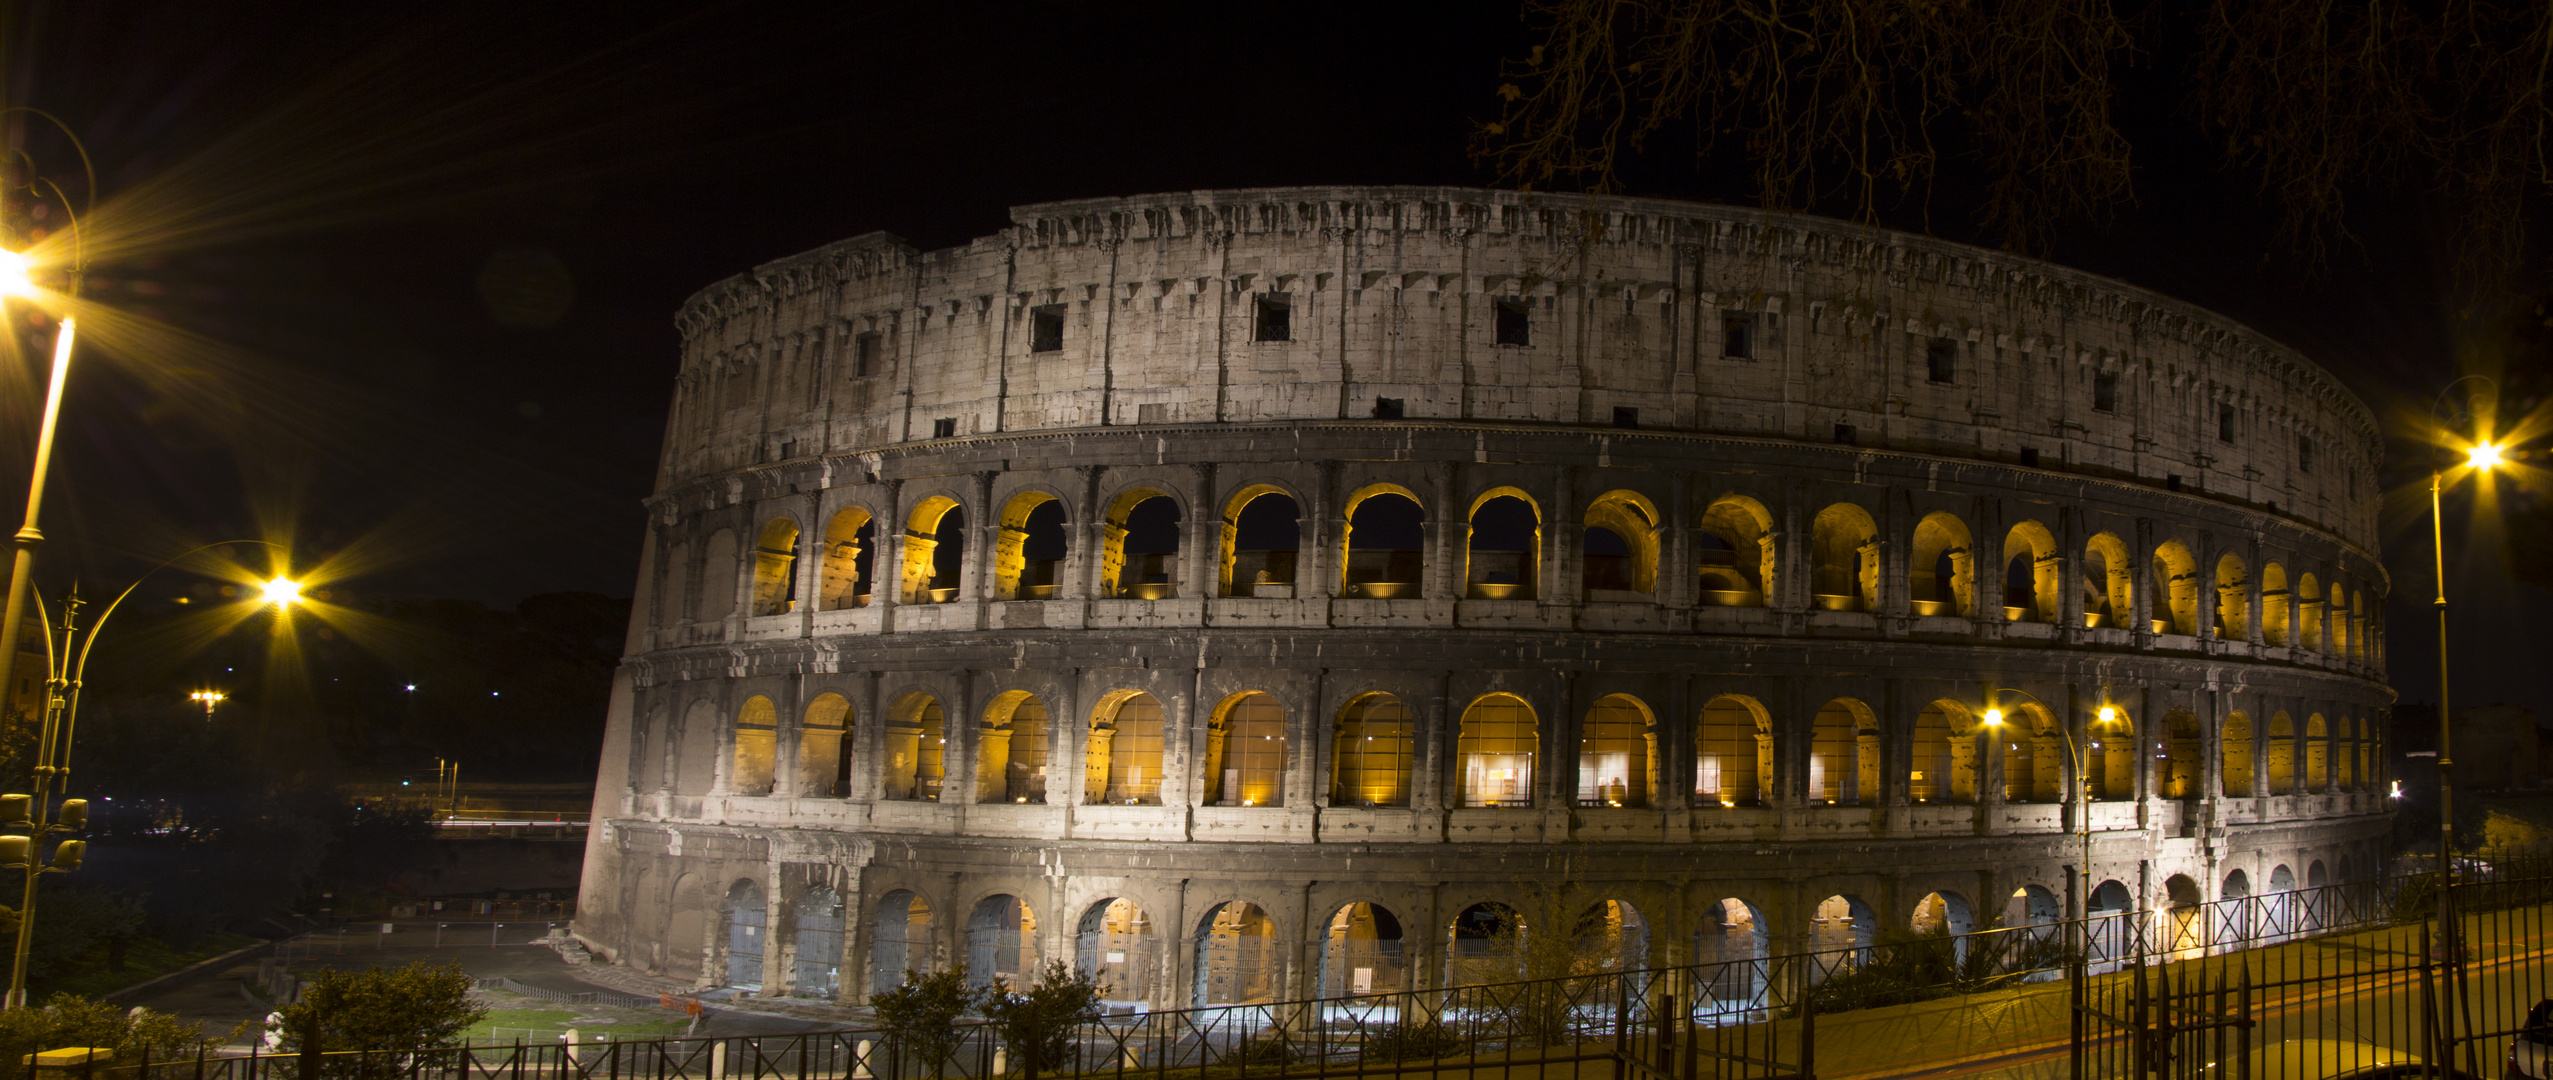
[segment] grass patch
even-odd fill
[[[495,1008],[463,1034],[467,1039],[480,1041],[497,1040],[501,1029],[506,1040],[524,1035],[526,1029],[539,1032],[558,1032],[572,1027],[587,1035],[606,1033],[619,1040],[666,1037],[680,1034],[688,1025],[688,1017],[662,1019],[618,1016],[626,1010],[570,1011],[552,1007]],[[580,1024],[575,1022],[580,1016],[590,1022]]]
[[[78,957],[78,970],[68,976],[32,979],[31,999],[62,991],[92,998],[131,986],[256,943],[256,939],[237,934],[217,933],[204,936],[192,948],[180,949],[153,938],[141,938],[129,943],[123,970],[109,970],[106,950],[102,945]]]

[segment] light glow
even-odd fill
[[[2117,709],[2110,705],[2102,705],[2098,713],[2098,721],[2103,724],[2110,724],[2115,722],[2117,718]]]
[[[0,249],[0,295],[33,296],[39,291],[31,277],[31,263],[23,253]]]
[[[2489,470],[2498,465],[2502,459],[2501,448],[2494,443],[2484,442],[2467,448],[2467,465],[2478,470]]]
[[[275,605],[280,608],[289,606],[302,601],[300,582],[278,576],[263,583],[263,602]]]
[[[1984,722],[1989,725],[2000,726],[2004,719],[2004,712],[1999,708],[1988,708],[1984,714]]]

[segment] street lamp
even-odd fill
[[[220,691],[210,690],[203,690],[190,693],[190,699],[203,705],[208,723],[212,720],[216,706],[226,699],[226,694]]]
[[[2445,471],[2434,462],[2429,489],[2436,593],[2433,604],[2437,617],[2439,694],[2438,713],[2438,772],[2440,799],[2439,869],[2442,894],[2454,884],[2454,830],[2447,606],[2445,588],[2441,500]],[[2501,462],[2504,448],[2485,437],[2463,449],[2463,467],[2477,475],[2486,474]],[[2497,387],[2485,376],[2466,376],[2449,383],[2433,403],[2433,418],[2441,412],[2447,396],[2467,380],[2482,382],[2484,388],[2467,401],[2469,415],[2471,400],[2492,395]]]
[[[2086,750],[2073,739],[2067,724],[2055,724],[2064,741],[2074,768],[2076,782],[2071,797],[2080,852],[2078,866],[2079,885],[2076,894],[2076,909],[2071,917],[2078,928],[2088,918],[2091,884],[2089,809],[2091,801],[2091,781]],[[2107,730],[2121,718],[2117,707],[2106,702],[2099,707],[2093,725],[2096,730]],[[2005,712],[1998,706],[1989,706],[1984,712],[1984,724],[1999,729],[2004,722]]]

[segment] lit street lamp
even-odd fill
[[[2065,723],[2055,725],[2063,738],[2074,767],[2075,783],[2071,798],[2080,852],[2078,868],[2079,881],[2073,918],[2078,924],[2089,917],[2091,885],[2089,809],[2091,804],[2091,786],[2086,749],[2078,745]],[[2119,720],[2119,709],[2105,702],[2098,710],[2093,726],[2097,730],[2106,730]],[[1989,706],[1983,715],[1985,725],[1998,729],[2003,725],[2005,713],[1999,707]]]
[[[208,723],[212,720],[216,706],[221,702],[225,700],[227,695],[220,691],[205,690],[192,692],[189,699],[203,705]]]
[[[2445,591],[2441,493],[2444,486],[2444,471],[2434,463],[2429,487],[2436,594],[2433,605],[2437,615],[2438,655],[2438,760],[2440,832],[2438,860],[2441,888],[2441,913],[2447,912],[2445,897],[2455,881],[2454,830],[2448,638],[2448,602]],[[2477,475],[2486,474],[2502,461],[2503,448],[2485,438],[2465,448],[2462,466]],[[2454,387],[2468,380],[2481,382],[2485,388],[2473,397],[2478,398],[2493,394],[2496,386],[2485,376],[2466,376],[2450,383],[2433,403],[2432,416],[2436,416]]]

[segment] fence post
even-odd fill
[[[1676,1015],[1676,995],[1670,992],[1663,995],[1661,1000],[1662,1010],[1656,1015],[1656,1043],[1654,1056],[1657,1068],[1663,1072],[1673,1069],[1674,1033],[1671,1018]]]
[[[2083,1080],[2086,1050],[2084,1009],[2086,1004],[2087,956],[2091,927],[2079,924],[2076,939],[2086,947],[2074,950],[2069,967],[2069,1080]]]
[[[2234,1065],[2234,1080],[2250,1080],[2250,1052],[2252,1048],[2252,980],[2248,964],[2241,969],[2236,1005],[2237,1015]]]
[[[1799,1035],[1799,1067],[1798,1080],[1815,1080],[1815,1069],[1814,1051],[1815,1045],[1815,1021],[1816,1013],[1813,995],[1803,994],[1801,998],[1801,1023]]]
[[[1617,997],[1614,1021],[1614,1048],[1613,1075],[1616,1080],[1628,1080],[1629,1069],[1626,1059],[1630,1046],[1630,1010],[1628,996],[1616,980]]]
[[[2420,977],[2420,996],[2422,1056],[2433,1076],[2438,1064],[2439,1020],[2434,983],[2435,958],[2432,951],[2432,935],[2428,923],[2422,922],[2418,934]]]
[[[2150,1020],[2150,1007],[2145,958],[2140,950],[2129,963],[2132,973],[2130,988],[2131,998],[2132,1029],[2130,1033],[2133,1075],[2141,1078],[2150,1074],[2152,1062]]]

